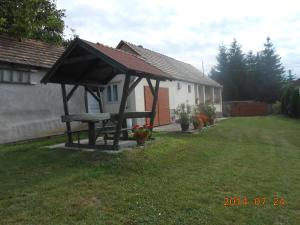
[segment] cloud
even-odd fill
[[[58,7],[66,9],[66,24],[70,27],[74,28],[81,38],[114,46],[122,39],[138,44],[178,59],[192,64],[201,69],[203,59],[206,73],[216,63],[215,59],[219,44],[223,43],[229,45],[235,37],[246,52],[250,50],[257,51],[261,50],[267,36],[270,36],[282,58],[285,66],[300,75],[300,56],[297,52],[300,52],[300,2],[296,0],[276,1],[264,1],[258,0],[246,1],[230,0],[224,1],[212,0],[208,1],[176,0],[129,0],[125,1],[119,0],[71,0],[57,0]]]

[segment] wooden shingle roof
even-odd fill
[[[105,85],[118,74],[123,74],[159,80],[172,80],[171,76],[144,60],[143,58],[125,51],[114,48],[98,43],[94,43],[78,38],[73,41],[46,74],[41,81],[43,83],[58,83],[82,85],[93,86],[98,85]]]
[[[6,36],[7,35],[0,35],[0,62],[6,62],[19,64],[39,67],[46,68],[50,68],[56,61],[60,57],[65,48],[54,45],[49,44],[39,41],[27,39],[23,39],[20,41],[19,39]]]

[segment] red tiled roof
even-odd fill
[[[83,40],[84,42],[103,53],[107,56],[121,64],[130,70],[135,70],[133,71],[149,74],[160,76],[161,76],[167,79],[171,79],[172,77],[168,74],[166,73],[154,66],[145,61],[143,58],[133,54],[126,52],[122,50],[106,46],[102,44],[97,43],[97,44]]]
[[[0,61],[20,64],[41,67],[46,68],[50,68],[56,61],[60,57],[65,48],[54,45],[49,44],[39,41],[27,39],[23,39],[20,42],[18,39],[6,36],[7,35],[0,35]]]

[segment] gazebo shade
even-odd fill
[[[138,56],[114,48],[108,47],[98,43],[97,44],[77,38],[72,43],[54,65],[47,73],[41,81],[43,83],[56,83],[69,84],[93,86],[99,86],[106,85],[116,74],[128,74],[136,76],[159,80],[172,80],[172,77],[159,69],[151,65]]]

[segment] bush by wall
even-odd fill
[[[281,113],[283,113],[285,115],[296,118],[296,117],[300,117],[300,97],[299,90],[295,88],[291,87],[287,87],[289,88],[286,88],[281,98]]]

